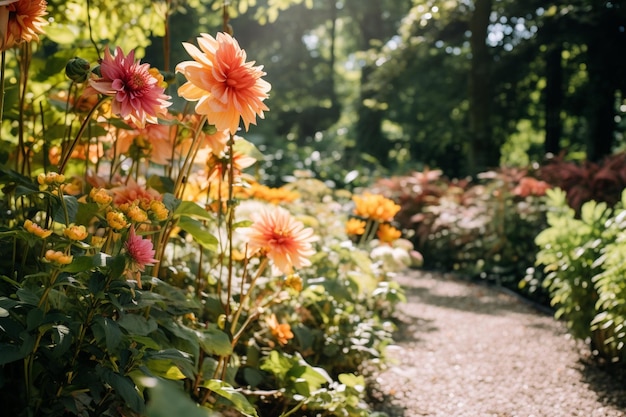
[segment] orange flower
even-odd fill
[[[288,341],[294,337],[294,335],[288,323],[279,323],[274,313],[269,318],[265,319],[267,324],[273,337],[275,337],[280,345],[284,345],[288,343]]]
[[[380,241],[384,243],[391,243],[401,237],[401,231],[388,224],[380,224],[377,232],[377,236]]]
[[[253,219],[255,222],[251,227],[239,230],[249,239],[248,245],[251,250],[261,250],[273,261],[274,265],[284,273],[291,273],[293,267],[298,268],[312,264],[307,258],[315,253],[311,243],[317,240],[312,228],[304,228],[303,223],[294,219],[288,211],[279,207],[274,207],[257,214]]]
[[[26,219],[24,223],[24,228],[30,233],[36,236],[44,239],[48,237],[52,234],[52,230],[45,229],[34,223],[30,220]]]
[[[4,26],[0,27],[4,32],[4,41],[0,49],[5,50],[23,42],[39,41],[39,34],[44,33],[42,28],[47,22],[42,17],[47,14],[46,10],[47,2],[44,0],[18,0],[13,2],[4,1],[0,3],[0,8],[8,10],[8,20],[5,32]],[[0,11],[0,16],[4,14],[4,11]],[[1,20],[5,17],[0,17]]]
[[[366,222],[355,218],[351,218],[347,221],[346,226],[346,233],[349,235],[363,235],[365,232]]]
[[[353,196],[353,200],[355,204],[354,214],[358,216],[380,222],[386,222],[391,221],[396,214],[400,211],[401,207],[390,200],[381,195],[368,193],[367,192],[360,196]]]
[[[73,255],[68,255],[60,251],[56,251],[51,249],[47,250],[44,257],[48,262],[55,263],[59,265],[67,265],[71,263],[73,259]]]
[[[216,126],[219,131],[227,130],[232,134],[236,134],[241,118],[247,131],[250,123],[256,124],[256,116],[263,117],[268,108],[263,102],[268,96],[271,85],[260,78],[266,74],[262,70],[262,66],[254,66],[254,61],[246,63],[246,53],[240,47],[237,41],[226,33],[218,33],[215,39],[210,34],[202,34],[197,39],[200,49],[189,43],[182,44],[195,61],[187,61],[177,64],[176,71],[186,76],[187,82],[179,88],[178,94],[190,101],[197,101],[195,110],[199,114],[207,115],[208,122]]]

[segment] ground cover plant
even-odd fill
[[[389,278],[419,257],[392,222],[400,207],[380,194],[355,194],[334,190],[313,179],[303,177],[286,187],[269,188],[251,174],[260,152],[242,136],[270,110],[265,102],[271,89],[261,65],[249,60],[228,27],[228,12],[224,9],[224,30],[215,34],[202,33],[184,45],[189,57],[175,66],[175,74],[140,61],[138,49],[96,42],[91,13],[78,7],[70,17],[84,15],[88,25],[77,26],[57,14],[48,22],[46,1],[9,0],[0,2],[0,33],[6,34],[2,44],[3,113],[0,139],[2,143],[0,245],[3,256],[0,262],[0,396],[5,412],[18,416],[289,416],[370,416],[361,364],[384,365],[385,348],[391,341],[393,307],[404,298],[401,289]],[[138,25],[154,25],[160,15],[150,12],[150,5]]]

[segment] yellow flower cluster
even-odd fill
[[[89,194],[90,198],[99,205],[106,206],[112,202],[113,198],[108,191],[102,188],[93,188]]]
[[[48,237],[52,234],[52,230],[45,229],[34,223],[30,220],[26,220],[24,223],[24,228],[30,233],[36,236],[44,239]]]
[[[54,185],[59,185],[65,183],[65,177],[63,174],[59,174],[55,172],[50,172],[48,173],[42,173],[37,176],[37,181],[39,185],[40,190],[46,190],[49,186]]]
[[[116,211],[109,211],[106,215],[106,220],[110,227],[117,231],[119,231],[127,227],[128,223],[125,216],[122,212]]]
[[[401,207],[390,199],[378,194],[365,193],[361,196],[353,195],[353,200],[355,204],[354,214],[363,218],[370,219],[379,222],[388,222],[392,220],[396,214],[400,211]]]
[[[68,255],[63,252],[50,249],[50,250],[46,251],[45,255],[45,259],[50,262],[55,263],[61,265],[67,265],[71,263],[73,259],[73,255]]]

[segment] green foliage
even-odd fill
[[[625,357],[624,350],[624,334],[623,327],[625,318],[623,272],[622,258],[624,241],[624,219],[626,215],[626,193],[622,193],[622,201],[613,209],[603,202],[590,201],[583,204],[578,218],[573,209],[568,206],[565,192],[557,189],[548,192],[549,202],[548,223],[550,227],[539,234],[535,240],[541,249],[537,255],[537,264],[542,265],[546,273],[544,283],[550,294],[553,306],[557,307],[556,316],[565,319],[572,334],[578,338],[589,340],[593,349],[602,356],[612,361],[623,361]]]

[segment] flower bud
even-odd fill
[[[75,82],[81,83],[86,81],[88,76],[90,72],[90,63],[86,60],[82,58],[76,57],[69,60],[65,68],[65,72],[68,78]]]

